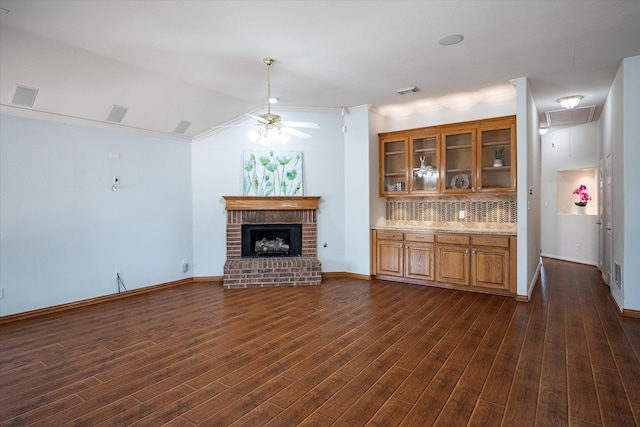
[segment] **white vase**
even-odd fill
[[[577,213],[578,215],[582,215],[585,214],[586,210],[586,206],[576,206],[577,208]]]
[[[493,166],[495,167],[499,167],[503,166],[503,164],[502,159],[494,159],[494,161]]]

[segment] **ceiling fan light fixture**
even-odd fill
[[[574,96],[569,96],[560,98],[557,100],[561,105],[562,107],[567,109],[571,109],[577,106],[583,97],[584,96],[578,95],[572,95]]]

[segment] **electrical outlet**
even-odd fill
[[[460,210],[459,213],[459,219],[465,219],[465,212],[464,210]]]
[[[182,263],[182,271],[183,273],[187,273],[189,270],[190,266],[188,260],[184,259]]]
[[[4,297],[4,291],[2,287],[0,287],[0,299],[3,299]]]

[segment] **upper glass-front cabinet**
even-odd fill
[[[380,134],[380,196],[427,195],[436,193],[451,194],[516,192],[516,147],[515,116],[505,117]]]
[[[516,162],[515,137],[515,123],[512,119],[504,122],[491,124],[490,126],[482,126],[478,128],[479,148],[477,162],[478,166],[477,175],[477,190],[483,192],[508,192],[516,190],[516,183],[515,166]]]
[[[438,148],[439,144],[439,134],[428,135],[411,137],[411,157],[409,161],[411,166],[409,181],[409,191],[412,193],[435,193],[439,192],[439,152]]]
[[[380,159],[381,163],[380,184],[380,195],[395,195],[408,192],[407,188],[407,158],[408,138],[404,137],[399,138],[381,139],[380,144]]]
[[[443,133],[443,138],[444,144],[442,158],[444,183],[443,188],[443,192],[449,193],[470,192],[475,191],[475,163],[474,159],[475,149],[475,140],[476,134],[474,129],[467,129],[453,130]]]

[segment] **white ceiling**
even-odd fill
[[[515,78],[528,76],[542,123],[546,120],[545,111],[559,109],[557,98],[574,94],[584,95],[581,105],[596,105],[596,120],[622,59],[640,54],[640,0],[560,1],[180,1],[0,0],[0,7],[10,12],[0,16],[0,103],[9,104],[15,83],[40,89],[33,109],[103,121],[114,103],[130,108],[122,124],[171,133],[181,119],[194,122],[186,134],[195,135],[266,106],[266,69],[261,58],[267,55],[276,59],[271,75],[272,95],[279,97],[282,105],[300,108],[338,108],[370,104],[380,107],[502,87]],[[463,42],[454,46],[440,46],[437,41],[443,36],[457,33],[465,35]],[[422,92],[401,96],[395,89],[416,85]]]

